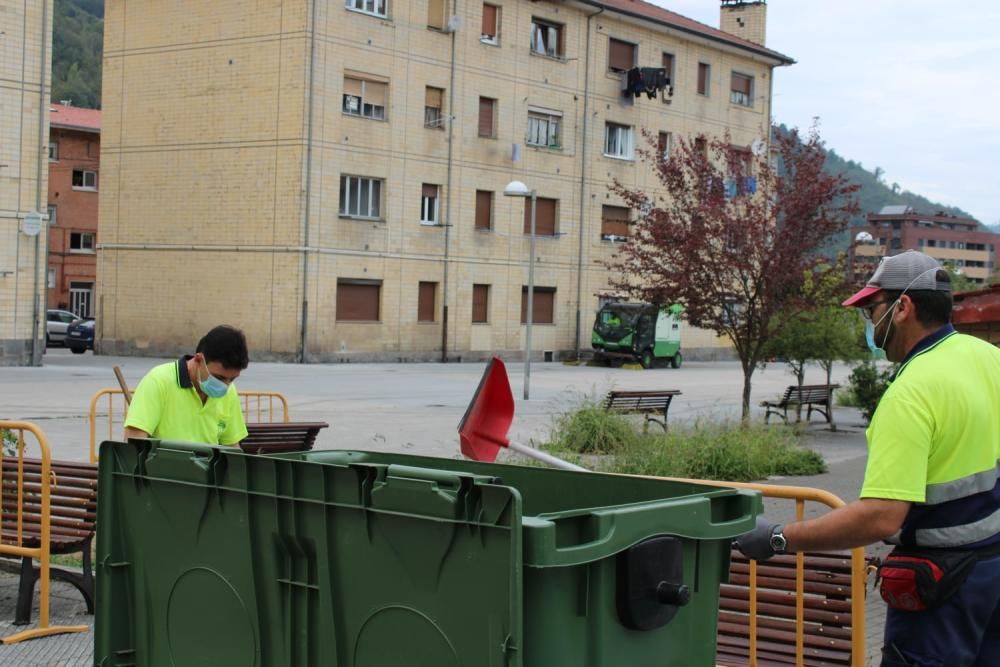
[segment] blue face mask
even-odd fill
[[[208,375],[207,380],[198,380],[201,390],[208,398],[222,398],[228,391],[229,385],[215,377],[208,370],[207,365],[203,360],[203,364]]]
[[[884,351],[884,347],[889,335],[889,329],[888,327],[880,345],[875,342],[875,331],[878,324],[879,324],[894,311],[898,300],[892,303],[877,323],[867,319],[865,321],[865,336],[866,342],[873,356],[877,357],[881,357]]]

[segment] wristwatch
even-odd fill
[[[783,533],[783,524],[774,525],[770,539],[770,545],[773,551],[776,555],[780,555],[786,553],[787,545],[787,541]]]

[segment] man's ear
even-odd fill
[[[902,321],[915,318],[916,314],[915,305],[912,300],[908,295],[904,294],[899,297],[897,307],[893,317],[893,319],[898,319]]]

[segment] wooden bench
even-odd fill
[[[306,451],[311,449],[320,430],[330,425],[324,422],[276,422],[274,423],[247,423],[248,436],[238,444],[244,452],[255,454],[266,454],[301,451]]]
[[[837,430],[833,421],[833,392],[841,385],[835,384],[824,384],[820,385],[789,385],[779,401],[763,401],[760,405],[766,408],[765,423],[767,423],[771,414],[779,415],[787,424],[788,420],[788,410],[793,407],[797,409],[799,419],[801,419],[801,406],[807,406],[807,422],[814,410],[825,417],[832,430]]]
[[[804,569],[804,667],[851,666],[852,643],[851,600],[851,557],[849,553],[823,553],[806,553]],[[796,575],[794,554],[774,557],[757,565],[757,665],[774,667],[796,664]],[[717,665],[730,667],[749,666],[749,561],[734,548],[732,552],[729,583],[720,586],[720,609],[717,642]]]
[[[84,598],[89,615],[94,613],[94,582],[92,566],[92,543],[96,528],[98,470],[95,464],[67,461],[51,461],[50,510],[50,553],[54,555],[82,553],[82,573],[50,567],[50,576],[70,583],[80,591]],[[41,529],[41,459],[23,458],[23,501],[21,505],[21,539],[18,541],[18,458],[11,456],[3,458],[0,474],[0,535],[3,543],[35,548],[40,547]],[[35,584],[40,574],[29,556],[21,559],[19,588],[15,614],[15,625],[27,625],[30,621]]]
[[[667,416],[670,405],[674,397],[683,393],[678,390],[621,391],[616,389],[608,392],[607,396],[604,402],[604,408],[609,411],[625,413],[641,413],[645,415],[644,430],[650,421],[660,424],[665,432],[667,428]],[[663,415],[660,419],[653,415]]]

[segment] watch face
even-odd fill
[[[780,554],[785,552],[787,544],[787,540],[781,532],[779,532],[772,535],[770,542],[772,548],[776,553]]]

